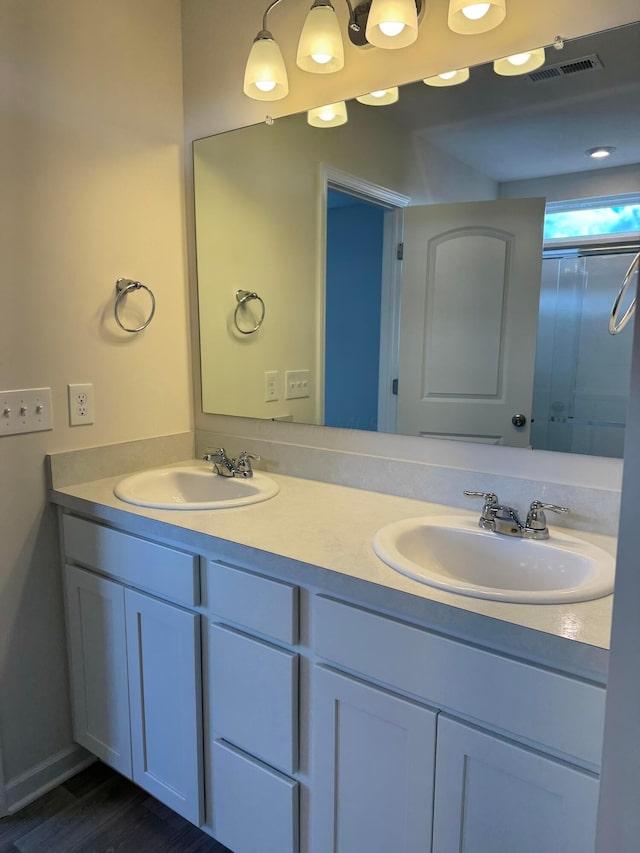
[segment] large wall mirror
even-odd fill
[[[340,126],[311,127],[306,112],[194,142],[196,224],[203,411],[214,413],[609,456],[622,456],[631,349],[631,325],[614,338],[607,331],[609,311],[640,238],[640,23],[547,48],[545,65],[529,74],[506,77],[495,74],[492,64],[471,69],[469,79],[459,85],[433,86],[420,81],[401,88],[396,103],[374,106],[355,100],[346,104],[348,121]],[[560,229],[577,216],[588,217],[582,231]],[[586,152],[600,146],[614,149],[606,159],[593,159]],[[616,226],[598,227],[598,222],[614,219]]]

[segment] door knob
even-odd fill
[[[518,413],[512,416],[512,424],[516,427],[520,428],[526,425],[527,420],[526,416],[522,413]]]

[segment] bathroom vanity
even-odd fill
[[[588,853],[594,845],[612,597],[565,606],[509,604],[460,596],[426,586],[390,570],[371,551],[374,531],[390,521],[444,512],[440,505],[273,474],[281,490],[275,498],[255,505],[221,510],[180,512],[127,505],[112,495],[118,477],[53,489],[50,497],[58,506],[63,549],[75,740],[236,853],[389,853],[449,853],[462,849],[476,853]],[[578,534],[613,553],[612,537]]]

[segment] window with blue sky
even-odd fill
[[[551,210],[545,215],[544,234],[544,240],[554,240],[591,237],[601,235],[640,232],[640,203],[610,206],[603,206],[565,210]]]

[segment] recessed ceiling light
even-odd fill
[[[594,159],[602,159],[606,158],[612,154],[617,148],[610,146],[599,146],[597,147],[591,148],[586,151],[586,155]]]

